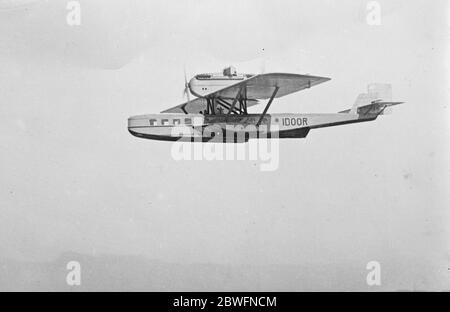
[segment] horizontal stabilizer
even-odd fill
[[[389,113],[389,107],[404,103],[402,102],[392,102],[392,88],[390,84],[373,83],[375,84],[369,84],[367,93],[360,94],[357,98],[352,108],[342,111],[338,113],[346,113],[362,115],[383,115]]]

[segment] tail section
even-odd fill
[[[359,95],[356,100],[352,108],[347,110],[341,111],[340,113],[358,114],[361,117],[375,117],[389,113],[389,107],[396,105],[404,103],[402,102],[392,102],[392,88],[390,84],[382,84],[379,83],[375,84],[370,84],[368,87],[368,92]]]

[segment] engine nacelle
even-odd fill
[[[243,80],[251,77],[255,75],[249,74],[239,74],[234,67],[231,66],[226,68],[220,73],[211,73],[199,74],[193,77],[189,82],[189,86],[191,93],[198,97],[204,97],[209,94],[219,90]]]

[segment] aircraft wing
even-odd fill
[[[234,99],[241,89],[241,97],[247,100],[247,107],[258,104],[258,99],[270,99],[276,87],[279,88],[275,97],[277,98],[300,91],[330,80],[330,78],[306,75],[283,73],[268,73],[266,74],[260,74],[208,94],[203,98],[196,98],[188,103],[184,103],[161,112],[164,113],[198,113],[206,109],[207,105],[206,97],[213,98]]]
[[[279,88],[275,98],[277,98],[306,89],[329,80],[330,78],[306,75],[283,73],[268,73],[264,74],[256,75],[250,78],[219,90],[205,96],[211,97],[234,98],[242,87],[243,92],[242,93],[246,99],[269,99],[277,86]]]

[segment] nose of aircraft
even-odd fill
[[[192,91],[192,90],[195,85],[195,79],[196,81],[195,77],[194,77],[190,79],[188,85],[190,90]]]
[[[200,85],[198,80],[194,77],[189,81],[188,85],[190,93],[197,97],[201,97],[204,92],[202,92],[202,88]]]
[[[128,118],[128,128],[137,128],[147,126],[149,126],[149,120],[153,117],[145,115],[140,115],[138,116],[132,116]]]

